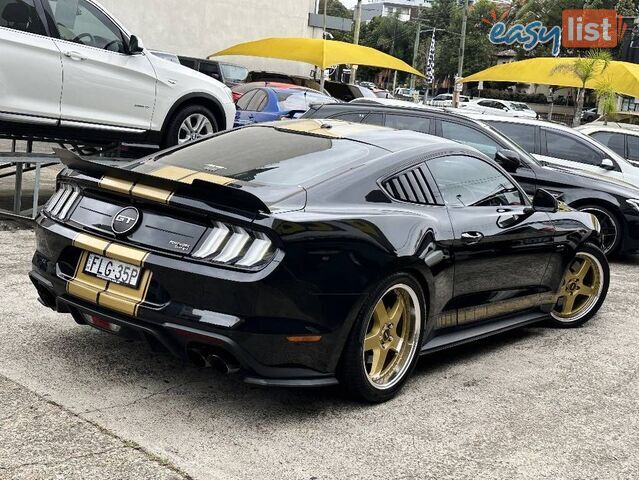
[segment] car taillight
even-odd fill
[[[62,184],[58,191],[54,194],[46,205],[44,211],[52,217],[61,220],[65,220],[68,216],[72,207],[80,195],[81,192],[78,186],[72,186],[68,184]]]
[[[251,231],[241,227],[225,224],[217,221],[214,226],[207,234],[204,240],[196,251],[192,253],[192,257],[214,263],[251,269],[264,265],[272,259],[276,250],[270,239],[264,233]]]

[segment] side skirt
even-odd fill
[[[538,312],[533,312],[520,315],[516,317],[482,324],[461,329],[435,336],[422,347],[420,354],[428,354],[474,341],[542,321],[547,319],[549,315]]]

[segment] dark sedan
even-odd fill
[[[558,211],[556,198],[540,189],[531,201],[503,168],[474,149],[433,136],[336,121],[299,120],[240,128],[167,151],[120,168],[88,162],[69,154],[61,154],[67,168],[58,176],[59,189],[37,221],[37,247],[30,276],[43,304],[62,313],[70,313],[77,322],[122,335],[138,335],[176,355],[237,374],[253,384],[283,386],[318,386],[338,383],[359,398],[375,402],[391,399],[406,381],[419,356],[546,319],[562,328],[581,325],[595,315],[606,297],[610,277],[606,258],[598,247],[600,241],[596,219],[587,213]]]
[[[484,122],[437,108],[384,106],[373,103],[352,103],[348,104],[329,104],[313,107],[303,117],[338,119],[423,132],[453,140],[473,147],[493,159],[499,150],[509,150],[509,155],[501,155],[497,159],[513,176],[530,196],[539,188],[547,189],[557,198],[572,208],[590,213],[597,217],[602,227],[603,248],[607,255],[639,252],[639,190],[629,184],[612,180],[604,176],[582,171],[577,172],[555,166],[550,166],[536,159],[502,133]]]

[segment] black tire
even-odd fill
[[[598,312],[605,300],[608,292],[610,280],[610,273],[609,264],[606,256],[601,249],[591,244],[586,244],[578,249],[562,280],[559,293],[561,295],[550,316],[551,325],[563,328],[572,328],[581,326],[591,319]],[[593,269],[598,269],[598,274],[593,271],[587,274],[585,281],[575,290],[568,288],[569,283],[578,277],[579,273],[574,271],[580,267],[579,263],[582,258],[592,262]],[[568,295],[576,297],[573,301],[577,307],[573,315],[563,312],[564,300]],[[594,288],[595,283],[597,291],[596,297],[583,298],[587,295],[580,295],[579,291],[583,288]],[[597,274],[599,278],[598,284],[596,280]],[[578,302],[584,306],[580,308]]]
[[[212,129],[207,134],[215,133],[219,131],[219,126],[214,114],[206,107],[201,105],[189,105],[179,110],[171,119],[163,135],[163,139],[162,148],[168,148],[179,144],[180,128],[186,119],[195,115],[202,115],[210,122]]]
[[[351,396],[357,399],[373,403],[380,403],[392,399],[403,386],[413,370],[418,360],[423,338],[427,306],[422,288],[412,276],[402,273],[397,273],[382,281],[372,288],[366,298],[352,328],[344,348],[337,373],[341,386]],[[396,375],[391,377],[387,385],[375,386],[369,374],[364,349],[364,342],[369,326],[374,326],[375,320],[374,313],[377,305],[383,299],[392,299],[396,291],[401,293],[393,298],[402,296],[404,303],[409,297],[412,302],[417,302],[418,308],[413,308],[409,319],[402,316],[395,326],[398,330],[400,323],[402,331],[414,323],[414,329],[409,341],[403,340],[400,345],[406,345],[405,357],[390,347],[384,357],[392,354],[388,367],[392,372],[394,368]],[[371,335],[381,340],[389,330]],[[390,368],[397,357],[397,367]],[[402,338],[403,334],[397,334],[397,338]],[[388,338],[393,339],[389,334]]]
[[[603,251],[606,256],[611,257],[618,253],[622,239],[623,228],[617,216],[608,209],[597,205],[586,205],[578,207],[579,211],[590,213],[594,215],[601,224],[602,230]],[[615,236],[614,241],[610,239],[610,235],[612,235],[612,228],[615,232]]]

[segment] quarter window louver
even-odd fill
[[[418,204],[433,204],[434,202],[432,194],[428,185],[424,171],[425,166],[419,166],[403,172],[383,182],[383,187],[390,196],[397,200]]]

